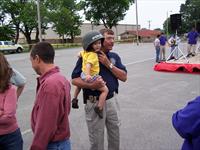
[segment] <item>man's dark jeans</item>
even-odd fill
[[[160,55],[160,46],[156,46],[156,62],[159,62],[160,58],[159,59]]]

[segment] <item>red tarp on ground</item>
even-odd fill
[[[154,66],[154,70],[156,71],[160,71],[175,72],[183,72],[192,73],[196,73],[200,74],[200,64],[186,64],[174,63],[163,62],[159,63]]]

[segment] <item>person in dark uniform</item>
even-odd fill
[[[126,67],[122,64],[121,59],[118,54],[114,53],[115,52],[110,52],[114,45],[114,32],[110,29],[103,29],[99,31],[104,37],[105,39],[103,43],[103,47],[100,55],[99,53],[98,55],[100,63],[100,77],[92,83],[85,83],[80,77],[81,70],[82,58],[79,58],[74,69],[72,73],[72,84],[73,84],[82,88],[83,92],[85,107],[86,122],[88,127],[90,144],[90,150],[104,150],[104,128],[107,127],[108,141],[108,150],[120,150],[120,139],[119,128],[120,124],[119,111],[119,105],[117,101],[118,88],[119,86],[118,80],[125,82],[127,79],[127,72]],[[100,92],[92,89],[97,89],[105,85],[105,83],[109,90],[103,110],[103,119],[99,119],[93,108],[97,102]]]
[[[167,39],[164,33],[162,32],[159,38],[160,42],[160,60],[165,61],[166,60],[165,53],[166,49],[166,45]]]
[[[173,114],[172,119],[172,124],[175,129],[180,136],[184,139],[181,150],[199,150],[200,148],[200,115],[199,117],[200,111],[200,96],[197,96],[196,98],[188,102],[188,103],[185,107],[178,110]]]
[[[197,43],[197,39],[199,35],[195,28],[193,27],[191,31],[187,34],[188,44],[187,50],[188,52],[187,57],[194,56],[195,56],[196,47]]]

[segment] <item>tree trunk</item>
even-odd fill
[[[16,25],[16,31],[15,42],[14,40],[15,44],[18,43],[19,36],[19,32],[20,28],[19,30],[19,25],[20,24]]]
[[[71,35],[71,43],[74,43],[74,36],[72,32],[71,31],[70,37]]]
[[[31,49],[32,45],[31,46],[32,42],[31,37],[32,29],[29,29],[25,24],[24,26],[24,30],[20,28],[20,30],[24,35],[26,39],[27,44],[29,44],[29,51]]]
[[[62,35],[62,43],[64,43],[64,35]]]
[[[109,24],[108,25],[109,29],[112,29],[113,25]]]
[[[26,27],[25,26],[25,30],[24,34],[26,38],[26,40],[29,45],[29,51],[32,47],[32,44],[31,46],[32,42],[31,37],[31,31],[30,33]]]
[[[29,51],[30,51],[32,47],[32,43],[30,34],[26,33],[25,35],[27,43],[29,44]]]
[[[105,20],[102,20],[105,28],[108,28],[107,24],[106,24]]]
[[[26,40],[28,44],[32,44],[31,38],[30,34],[25,34]]]
[[[36,32],[35,41],[38,42],[39,42],[39,30],[40,29],[36,28]]]

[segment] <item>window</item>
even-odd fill
[[[9,45],[7,41],[6,42],[5,40],[4,45]]]
[[[9,44],[7,45],[13,45],[13,42],[11,41],[6,42]]]

